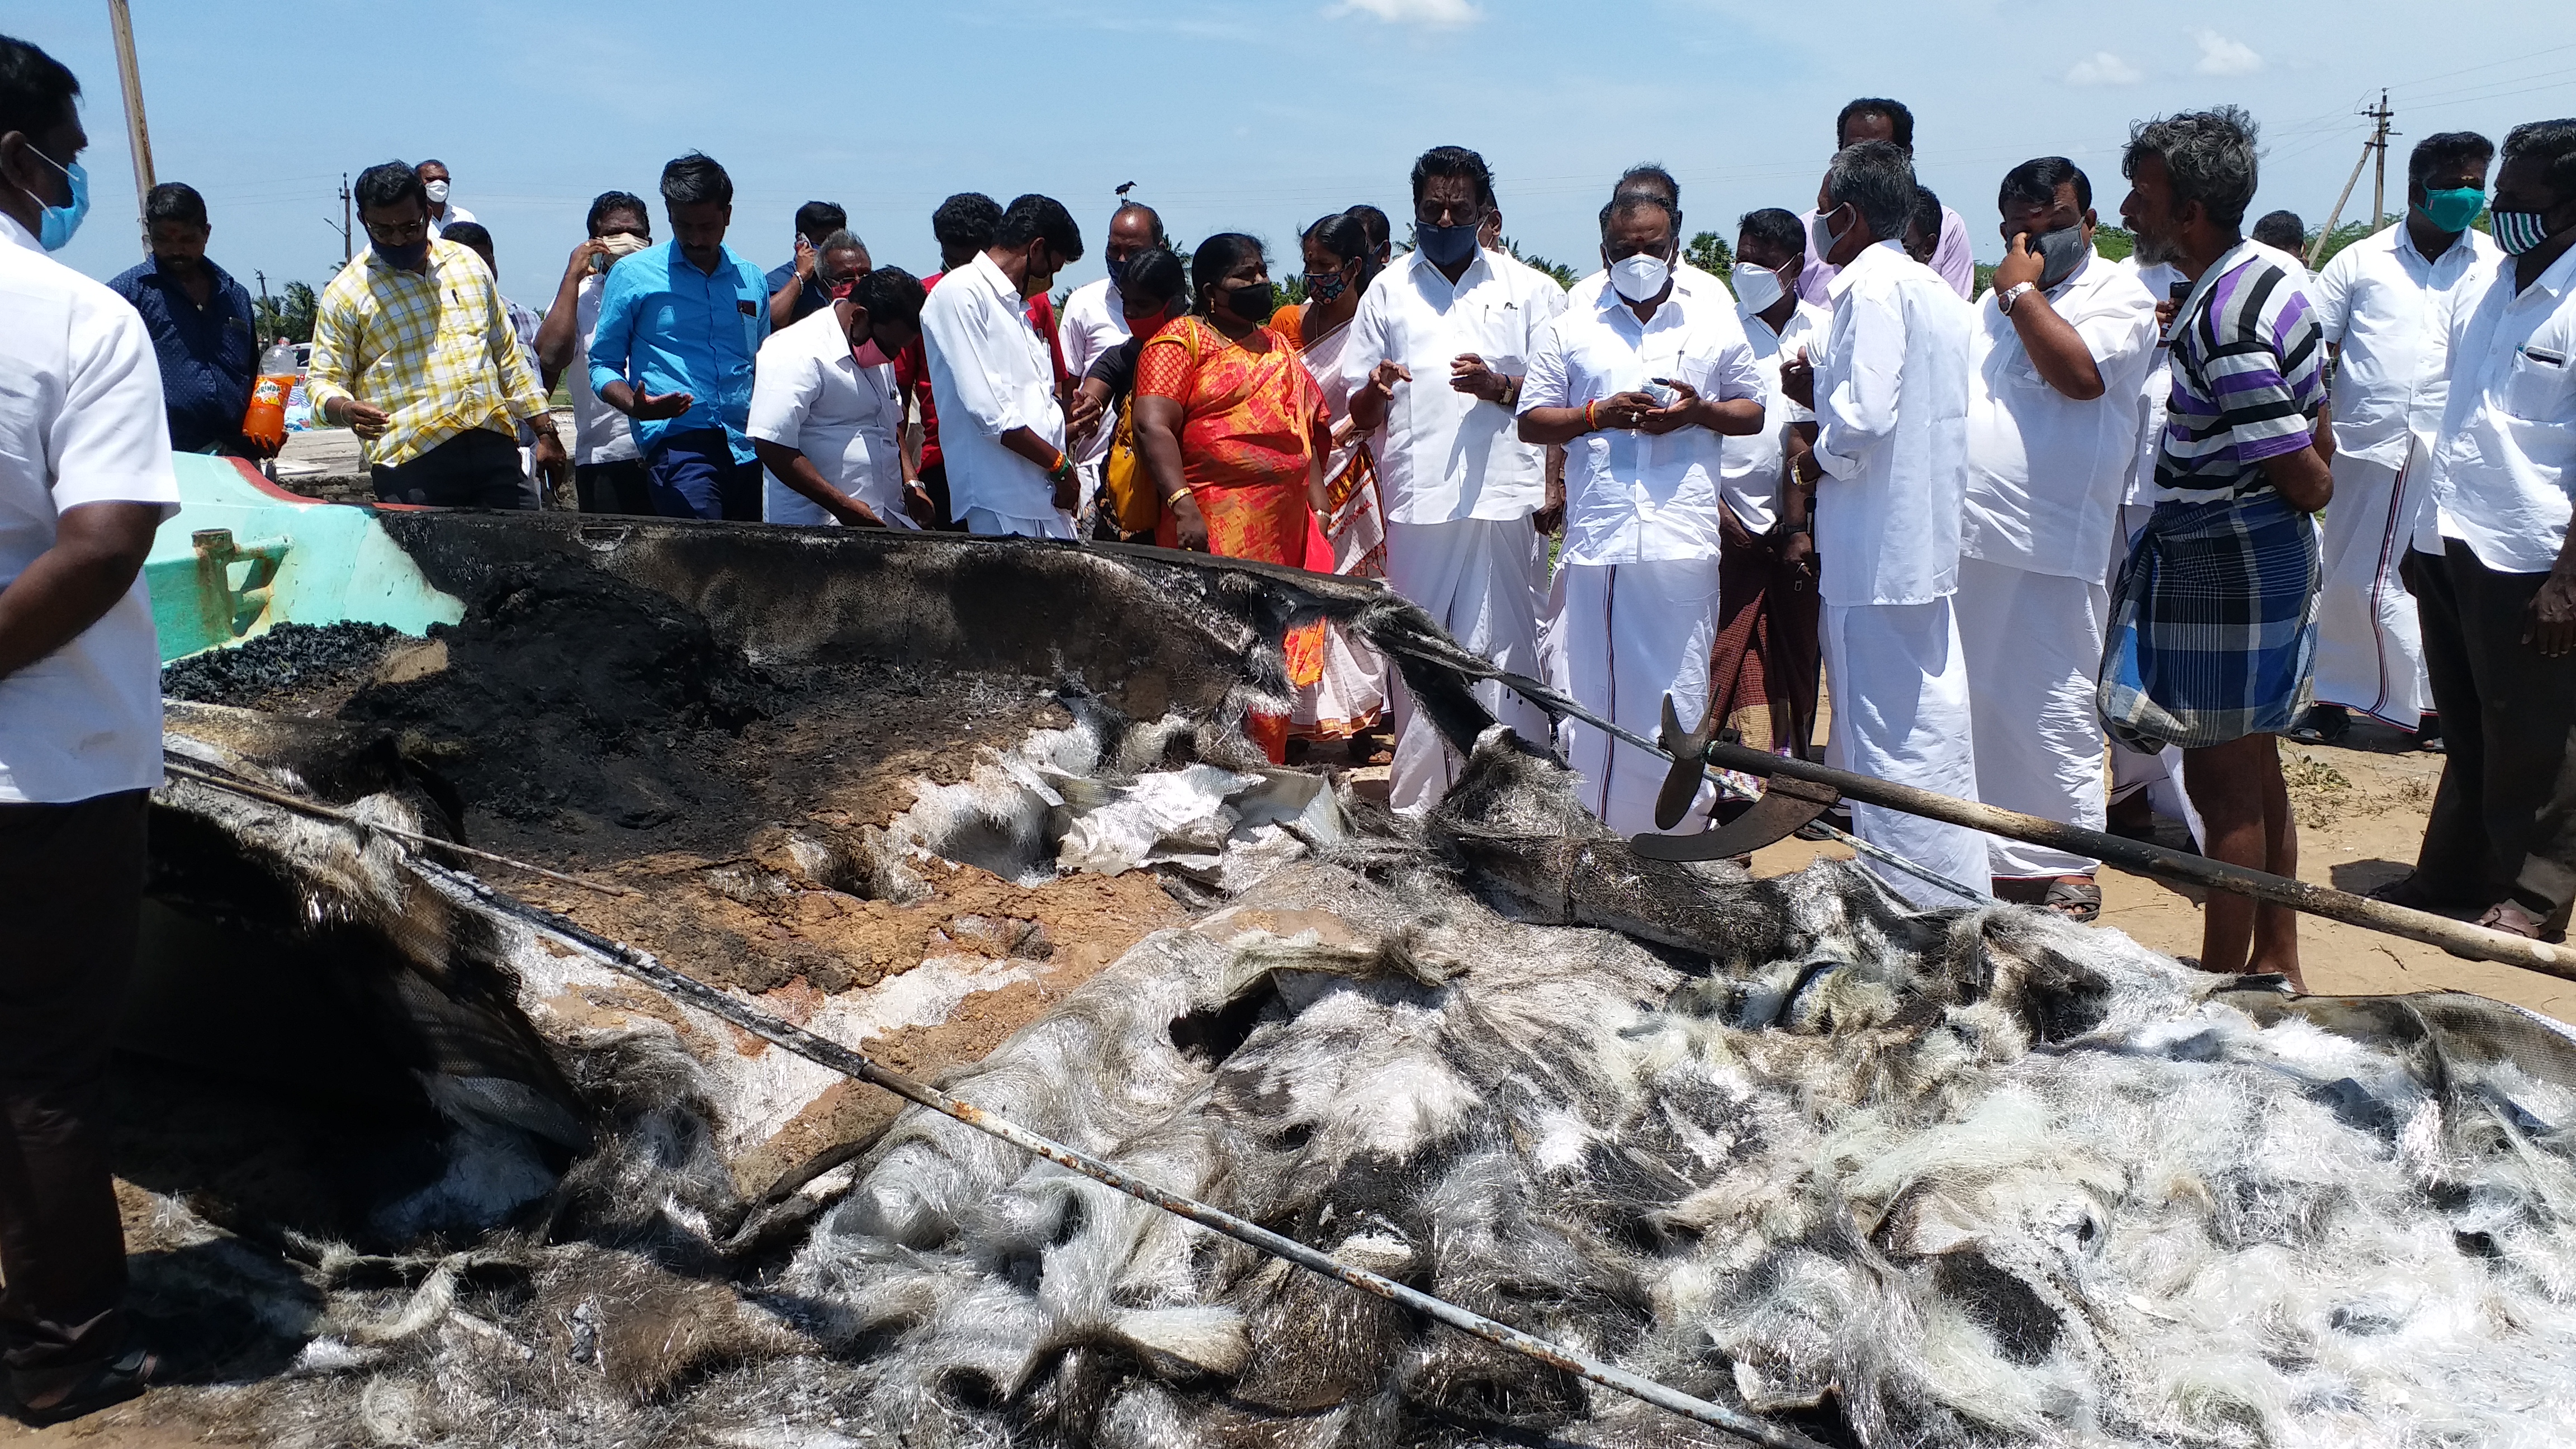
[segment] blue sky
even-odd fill
[[[725,163],[738,185],[731,246],[764,267],[786,257],[793,209],[810,196],[842,202],[881,263],[933,269],[928,211],[951,191],[1046,192],[1071,205],[1092,251],[1068,279],[1091,279],[1116,184],[1133,180],[1181,238],[1246,229],[1285,251],[1314,216],[1367,200],[1404,219],[1409,160],[1433,143],[1469,144],[1494,164],[1509,231],[1527,248],[1591,269],[1597,206],[1625,164],[1656,158],[1680,176],[1688,227],[1726,233],[1748,208],[1811,203],[1840,103],[1858,94],[1892,94],[1916,110],[1922,178],[1962,212],[1991,260],[1996,181],[2020,159],[2067,153],[2093,174],[2106,218],[2117,209],[2117,149],[2132,118],[2228,100],[2249,106],[2267,128],[2261,211],[2283,205],[2320,220],[2359,152],[2361,107],[2387,85],[2398,113],[2395,178],[2412,137],[2576,113],[2576,40],[2561,0],[2461,0],[2437,7],[2351,0],[2264,9],[2182,0],[2159,7],[1897,0],[1797,5],[1716,0],[1599,0],[1587,5],[1481,0],[1302,0],[1184,4],[1153,0],[881,0],[858,6],[774,3],[278,0],[259,6],[132,0],[158,176],[205,192],[216,228],[211,254],[243,279],[324,281],[339,263],[338,178],[379,160],[441,157],[455,170],[457,199],[495,231],[505,291],[542,308],[595,192],[614,187],[650,195],[664,160],[695,147]],[[139,258],[132,177],[103,0],[50,0],[0,23],[70,64],[86,90],[94,212],[65,260],[103,279]]]

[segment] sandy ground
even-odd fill
[[[2358,723],[2341,747],[2283,746],[2300,828],[2300,879],[2362,893],[2411,871],[2443,757],[2417,751],[2395,730]],[[2315,994],[2395,993],[2437,989],[2465,990],[2513,1003],[2567,1021],[2576,1021],[2576,983],[2503,965],[2458,959],[2434,947],[2316,918],[2301,919],[2301,960],[2308,988]],[[2201,934],[2199,892],[2106,868],[2098,878],[2105,898],[2101,924],[2167,954],[2198,954]],[[1790,840],[1756,853],[1754,869],[1765,876],[1797,870],[1821,853],[1848,858],[1848,849]],[[2179,826],[2160,823],[2161,842],[2178,845],[2188,838]]]

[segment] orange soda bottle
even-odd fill
[[[273,451],[283,446],[285,438],[285,406],[298,378],[294,345],[281,341],[267,348],[261,358],[242,425],[244,437]]]

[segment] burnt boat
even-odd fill
[[[2558,1024],[2463,994],[2326,1000],[2190,971],[2121,937],[2018,907],[1917,914],[1847,865],[1760,882],[1731,867],[1642,861],[1584,812],[1545,748],[1494,729],[1436,629],[1375,585],[1159,552],[842,531],[338,507],[199,472],[151,573],[170,663],[172,783],[157,797],[150,961],[132,1016],[121,1157],[141,1300],[194,1384],[152,1402],[204,1434],[278,1443],[1183,1444],[1736,1443],[1252,1252],[805,1061],[530,924],[560,919],[1052,1137],[1364,1267],[1825,1443],[2545,1443],[2576,1429],[2576,1048]],[[1440,811],[1401,819],[1334,772],[1269,765],[1241,723],[1284,702],[1283,631],[1319,616],[1389,650],[1468,768]]]

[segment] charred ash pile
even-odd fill
[[[1412,822],[1250,757],[1231,723],[1276,673],[1277,623],[1301,607],[1437,653],[1400,604],[1148,557],[1027,551],[1101,636],[1070,654],[989,642],[955,666],[1011,696],[974,763],[922,774],[895,807],[838,825],[763,798],[713,833],[626,850],[576,802],[502,815],[475,804],[517,778],[424,732],[423,671],[343,690],[307,721],[215,707],[172,712],[173,757],[408,829],[531,851],[551,832],[574,840],[541,862],[627,881],[676,850],[769,911],[919,912],[966,894],[1155,879],[1171,916],[940,1076],[957,1098],[1395,1280],[1826,1444],[2542,1445],[2576,1430],[2576,1044],[2558,1025],[2467,995],[2332,1000],[2190,971],[2125,939],[2026,908],[1914,914],[1860,870],[1826,863],[1784,880],[1638,859],[1580,808],[1553,760],[1490,730],[1442,810]],[[1289,1266],[927,1111],[835,1115],[864,1089],[628,979],[547,928],[582,892],[485,871],[486,886],[398,841],[181,779],[157,819],[165,932],[264,931],[266,968],[306,972],[305,1033],[370,1034],[388,1108],[342,1112],[328,1131],[398,1137],[332,1212],[161,1172],[128,1203],[143,1314],[210,1342],[149,1412],[266,1444],[1188,1445],[1696,1445],[1740,1442]],[[742,733],[783,718],[840,649],[883,660],[994,602],[968,578],[1001,554],[969,545],[881,553],[906,588],[844,595],[786,580],[774,609],[756,597],[778,560],[696,584],[682,531],[620,539],[424,538],[416,549],[471,599],[518,599],[586,554],[671,624],[632,679],[716,702],[692,727]],[[956,965],[977,929],[952,913],[918,966],[831,991],[692,973],[838,1041],[869,1041],[905,998],[1028,969],[1025,930]],[[479,615],[470,611],[442,666],[471,688]],[[682,776],[674,817],[742,783]],[[605,744],[598,778],[641,789],[639,774]],[[1463,687],[1431,701],[1446,725],[1474,717]]]

